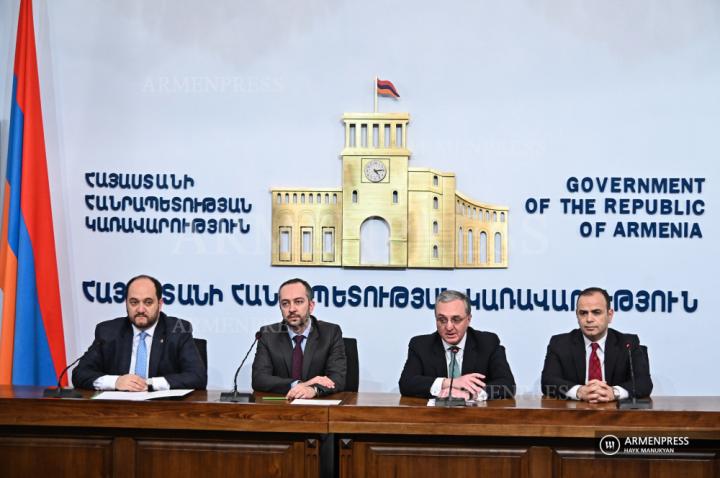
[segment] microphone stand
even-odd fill
[[[80,357],[72,363],[63,370],[58,380],[57,387],[53,387],[47,388],[43,391],[43,397],[48,398],[81,398],[83,395],[72,388],[63,388],[61,384],[63,378],[66,374],[69,368],[76,364],[80,359]]]
[[[454,378],[454,373],[451,373],[448,395],[447,397],[440,398],[436,398],[435,403],[435,407],[465,407],[466,403],[465,399],[460,397],[453,397],[452,395]],[[456,367],[458,362],[454,359],[459,349],[456,347],[451,347],[450,350],[453,355],[452,359],[455,361]]]
[[[220,398],[220,402],[245,403],[251,403],[252,393],[242,393],[238,392],[237,379],[240,371],[247,359],[251,351],[262,335],[260,331],[255,333],[255,338],[240,365],[237,369],[234,376],[234,386],[232,392],[222,392]]]
[[[61,384],[63,378],[71,367],[78,363],[85,355],[84,354],[69,365],[64,368],[59,377],[57,383],[57,387],[53,388],[54,387],[46,388],[43,392],[43,397],[48,398],[82,398],[82,394],[71,388],[64,388]],[[96,347],[103,343],[103,339],[96,339],[91,345],[86,353],[86,354]]]
[[[628,352],[632,391],[629,398],[618,401],[617,408],[622,410],[631,409],[652,409],[652,404],[650,399],[640,399],[636,398],[636,384],[631,349],[631,345],[627,342],[626,347]]]

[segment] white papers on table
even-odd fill
[[[296,399],[291,402],[294,405],[319,405],[323,406],[334,405],[339,405],[343,400],[337,400],[327,399],[329,400],[321,399]]]
[[[156,399],[182,397],[192,392],[192,389],[177,389],[175,390],[144,392],[109,391],[102,392],[92,397],[93,399],[104,400],[118,400],[141,401]]]

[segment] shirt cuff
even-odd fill
[[[482,389],[478,394],[476,398],[475,397],[475,401],[487,401],[488,397],[488,395],[485,389]]]
[[[617,400],[623,400],[629,398],[629,392],[622,387],[618,386],[613,386],[613,390],[616,392],[617,396]]]
[[[115,385],[120,376],[118,375],[105,375],[98,378],[93,382],[93,386],[96,390],[107,391],[116,390]]]
[[[153,391],[165,391],[170,390],[170,386],[166,379],[163,377],[153,377],[149,380],[151,380]]]
[[[577,394],[579,389],[582,385],[575,385],[567,391],[565,393],[566,398],[574,400],[580,400],[580,399]]]
[[[291,382],[290,386],[291,390],[293,388],[300,383],[300,380],[296,380],[292,382]]]
[[[432,385],[430,389],[430,395],[437,397],[439,396],[442,390],[442,384],[445,378],[441,377],[437,377],[439,378],[436,378]]]

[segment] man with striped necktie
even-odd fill
[[[417,336],[411,339],[408,350],[408,356],[399,381],[400,394],[426,398],[435,397],[442,398],[450,395],[450,379],[454,377],[451,396],[476,400],[512,398],[516,388],[514,378],[506,358],[505,351],[496,334],[477,330],[470,327],[471,316],[469,299],[464,293],[446,289],[436,298],[435,313],[437,331],[431,334]]]

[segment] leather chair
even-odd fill
[[[347,366],[346,381],[344,391],[353,392],[357,392],[359,387],[359,364],[357,344],[357,340],[353,338],[344,337],[343,340],[345,348]]]

